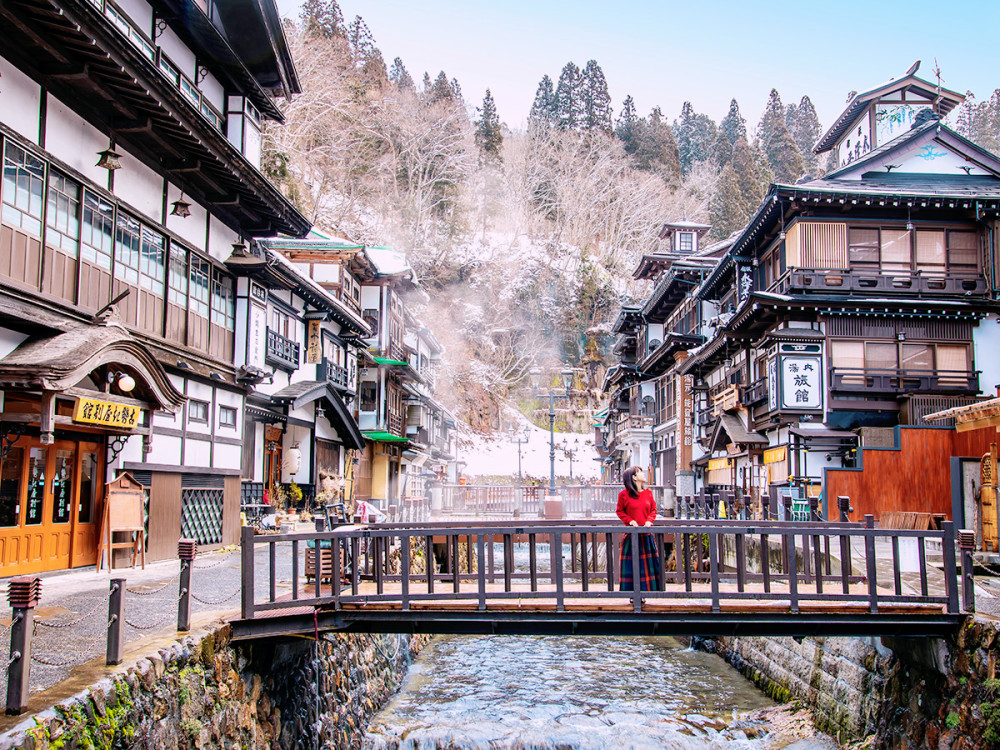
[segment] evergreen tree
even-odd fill
[[[638,169],[659,174],[668,184],[680,184],[680,165],[677,145],[672,129],[663,116],[659,107],[655,107],[647,118],[637,121],[634,128],[633,149],[631,153],[633,166]]]
[[[752,210],[750,203],[741,190],[740,183],[732,164],[725,164],[721,171],[716,185],[716,189],[709,204],[709,214],[712,227],[712,234],[719,239],[723,239],[744,226]],[[721,132],[719,138],[728,144],[728,138]]]
[[[455,100],[460,102],[463,101],[462,92],[460,84],[457,78],[453,77],[450,82],[450,86]]]
[[[812,152],[822,133],[821,126],[813,104],[806,94],[801,99],[797,106],[790,104],[786,111],[786,124],[799,150],[803,163],[803,172],[818,178],[818,156]]]
[[[734,145],[740,138],[747,139],[747,134],[746,123],[740,112],[738,103],[734,97],[731,102],[729,110],[727,114],[722,120],[719,125],[719,130],[724,133],[729,142],[730,146]]]
[[[343,15],[337,0],[305,0],[300,11],[300,19],[309,34],[326,38],[343,37],[345,32]]]
[[[716,125],[707,115],[695,113],[691,102],[684,102],[679,119],[674,121],[674,133],[679,154],[679,162],[682,175],[689,174],[694,165],[711,157],[712,149],[716,136]]]
[[[571,61],[563,67],[555,92],[557,123],[561,130],[576,130],[582,125],[584,118],[581,93],[582,75],[578,66]]]
[[[603,71],[595,60],[588,60],[582,74],[580,88],[583,119],[581,124],[584,130],[598,130],[608,133],[612,132],[612,113],[611,100],[605,76]]]
[[[546,73],[541,80],[536,91],[535,98],[529,116],[529,123],[540,125],[552,125],[556,122],[557,103],[553,83],[550,77]]]
[[[744,139],[739,139],[733,147],[732,167],[738,183],[740,192],[745,201],[746,215],[742,218],[743,223],[750,218],[750,214],[755,211],[762,200],[772,179],[772,174],[765,155],[757,145],[751,145]]]
[[[720,128],[712,149],[712,161],[716,168],[720,170],[732,161],[733,151],[733,145],[730,141],[725,131]]]
[[[630,94],[623,102],[623,108],[620,116],[615,126],[615,132],[617,136],[623,143],[626,153],[632,153],[636,147],[635,141],[636,131],[636,126],[638,119],[633,99]]]
[[[429,103],[436,103],[442,101],[452,101],[454,98],[454,92],[450,83],[444,71],[440,71],[430,88],[427,98]]]
[[[414,90],[415,86],[414,81],[406,69],[400,57],[396,57],[390,70],[389,75],[389,80],[396,85],[399,90]]]
[[[372,33],[360,15],[357,15],[347,29],[347,37],[354,60],[359,66],[379,52],[376,47]]]
[[[480,116],[475,123],[475,139],[477,144],[485,154],[499,159],[503,141],[501,126],[497,113],[494,100],[489,89],[487,89],[481,108],[476,108]]]
[[[433,84],[428,72],[425,71],[422,81],[422,90],[425,96],[430,96],[431,91]]]
[[[800,152],[785,123],[785,111],[776,88],[772,89],[767,106],[758,127],[758,142],[767,159],[776,180],[783,183],[793,183],[803,174],[803,164]]]

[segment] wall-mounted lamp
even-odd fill
[[[907,219],[906,230],[910,232],[914,231],[914,225],[912,222],[910,217],[911,207],[909,204],[907,207]]]
[[[120,154],[114,150],[114,142],[111,140],[107,149],[98,152],[99,160],[95,165],[112,171],[119,169],[123,166],[120,161]]]
[[[189,202],[184,201],[184,195],[182,190],[180,198],[172,203],[172,209],[170,215],[182,218],[187,218],[191,214]]]
[[[107,377],[108,385],[116,384],[119,391],[123,393],[129,393],[134,390],[136,383],[133,377],[125,372],[117,371],[109,371]]]
[[[194,368],[187,362],[182,360],[178,360],[176,366],[180,369],[188,370],[192,370]]]
[[[224,377],[220,373],[214,372],[210,372],[209,376],[211,380],[219,382],[224,381]]]

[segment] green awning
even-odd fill
[[[401,437],[385,431],[379,431],[363,431],[362,433],[364,437],[370,440],[378,442],[390,442],[405,443],[409,442],[407,438]]]
[[[381,365],[409,366],[409,362],[375,356],[373,358],[376,363]]]

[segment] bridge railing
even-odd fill
[[[963,546],[961,587],[956,564],[956,534],[950,521],[940,530],[875,529],[873,516],[865,516],[865,523],[671,519],[643,528],[610,525],[605,521],[542,521],[448,522],[341,527],[330,531],[260,536],[243,529],[243,618],[303,606],[336,609],[365,606],[428,609],[474,603],[478,609],[532,602],[564,612],[567,606],[598,609],[605,599],[627,600],[636,614],[674,599],[721,614],[722,608],[793,613],[825,604],[830,615],[850,612],[877,615],[881,608],[960,614],[960,590],[967,611],[973,611],[971,544]],[[647,545],[660,562],[656,590],[646,590],[635,575],[626,590],[621,590],[621,548],[626,539],[634,550]],[[305,586],[303,558],[309,546],[327,559]],[[255,553],[261,547],[266,548],[268,581],[255,582]],[[942,570],[927,563],[931,545],[941,548]],[[279,578],[279,548],[292,585]],[[256,585],[267,592],[255,597]]]
[[[540,515],[543,510],[542,501],[548,490],[548,486],[524,485],[469,485],[450,484],[442,486],[442,515],[491,516],[525,516]],[[575,516],[598,515],[614,515],[622,485],[563,485],[556,487],[557,494],[563,501],[564,513]],[[651,489],[661,513],[672,512],[674,505],[672,488],[652,485]]]

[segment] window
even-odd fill
[[[681,232],[679,235],[679,242],[678,247],[680,252],[689,252],[693,251],[694,245],[694,234],[690,232]]]
[[[948,263],[953,269],[962,271],[977,272],[979,267],[978,235],[973,231],[947,231],[947,249]]]
[[[134,286],[138,286],[138,273],[140,250],[140,225],[137,220],[123,213],[119,213],[117,218],[115,242],[115,260],[114,277]]]
[[[114,206],[90,191],[84,190],[83,225],[81,255],[82,259],[100,268],[110,271],[114,240]]]
[[[360,401],[360,410],[366,412],[371,412],[376,410],[376,383],[373,381],[364,381],[360,383],[359,399]]]
[[[187,251],[181,246],[172,243],[170,249],[170,267],[168,297],[170,303],[183,309],[187,309],[187,297],[189,278],[188,270]]]
[[[371,328],[373,335],[377,334],[379,325],[379,312],[377,309],[369,308],[363,310],[363,318],[366,324]]]
[[[219,415],[219,426],[236,429],[237,423],[237,411],[235,408],[224,406],[220,406]]]
[[[288,339],[292,339],[292,319],[290,315],[283,310],[276,307],[272,307],[271,320],[271,324],[270,328],[276,333]]]
[[[851,267],[863,267],[877,268],[879,264],[879,230],[867,228],[850,228],[849,233],[849,258]]]
[[[189,288],[189,309],[194,313],[205,318],[209,318],[209,263],[205,259],[192,255],[190,259]]]
[[[849,250],[850,266],[854,268],[879,270],[890,273],[917,271],[925,276],[941,277],[951,270],[975,275],[979,270],[979,240],[977,232],[969,230],[920,229],[914,231],[898,227],[864,228],[852,227],[849,231]]]
[[[910,231],[903,229],[883,229],[881,231],[881,242],[880,246],[882,267],[883,271],[911,271],[911,244]]]
[[[140,287],[162,298],[164,293],[166,242],[164,236],[143,225],[141,236],[140,279]]]
[[[73,257],[77,257],[80,232],[80,186],[68,178],[54,171],[49,172],[46,242]]]
[[[179,87],[181,78],[179,71],[172,63],[171,61],[164,56],[161,49],[158,63],[160,71],[176,86]]]
[[[208,409],[209,405],[207,402],[195,400],[189,400],[188,405],[188,421],[207,424],[208,420]]]
[[[233,290],[232,279],[220,271],[215,271],[213,279],[212,298],[211,322],[230,331],[235,330],[235,302]]]
[[[969,373],[969,345],[940,343],[881,341],[849,341],[835,340],[830,343],[831,366],[837,369],[863,371],[900,371],[904,374],[959,373]],[[964,376],[962,382],[967,382]]]
[[[943,276],[946,270],[945,231],[926,231],[922,230],[916,232],[916,269],[922,273],[929,275]]]
[[[41,236],[43,201],[43,186],[45,174],[45,163],[8,140],[4,149],[2,195],[2,218],[4,222],[37,236]]]

